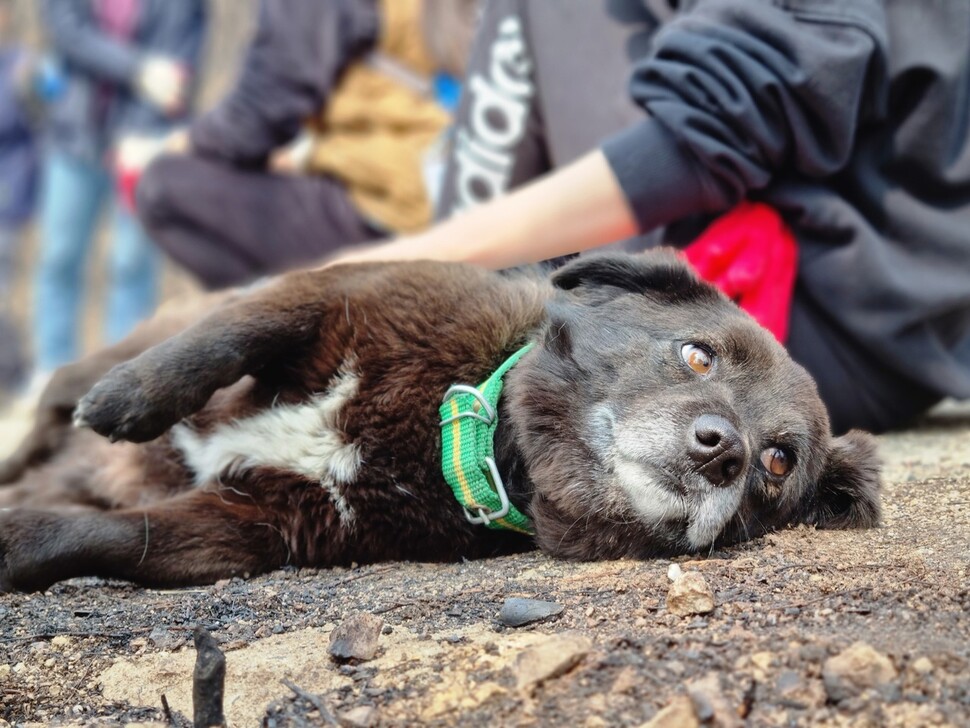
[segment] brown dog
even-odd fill
[[[812,381],[770,336],[670,253],[582,257],[544,280],[431,262],[345,266],[288,275],[261,289],[223,301],[207,317],[129,360],[136,350],[165,335],[174,322],[156,321],[128,343],[64,370],[53,383],[33,432],[5,472],[18,482],[0,493],[0,590],[40,589],[64,578],[87,575],[122,578],[148,585],[189,585],[291,565],[320,566],[393,559],[449,560],[527,548],[535,544],[554,556],[583,559],[654,556],[705,550],[795,522],[830,527],[870,527],[879,519],[879,479],[872,438],[858,432],[834,440]],[[463,508],[442,476],[442,435],[472,417],[494,429],[494,491],[503,490],[523,521],[513,530],[494,529],[489,508]],[[534,346],[505,374],[505,388],[496,408],[476,402],[467,413],[442,419],[441,400],[452,384],[477,385],[530,341]],[[71,410],[81,430],[67,424]]]

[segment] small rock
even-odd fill
[[[642,683],[641,679],[634,668],[627,666],[620,671],[614,680],[613,684],[609,691],[614,694],[625,694],[633,692],[634,689]]]
[[[51,639],[51,645],[55,647],[61,648],[69,646],[73,644],[74,640],[72,637],[64,635],[57,635]]]
[[[932,672],[934,668],[933,664],[927,657],[923,656],[914,661],[911,667],[913,671],[921,675],[926,675]]]
[[[376,656],[378,649],[378,639],[383,626],[383,619],[378,616],[367,613],[358,613],[347,618],[337,627],[332,631],[329,652],[333,659],[339,662],[344,662],[352,660],[361,661],[367,661],[372,659]]]
[[[753,653],[750,657],[750,661],[753,677],[759,682],[766,682],[775,660],[775,656],[772,652],[764,651]]]
[[[342,713],[339,717],[339,723],[346,728],[370,728],[377,723],[377,711],[374,707],[368,706],[360,706]]]
[[[665,663],[668,671],[676,677],[680,677],[684,675],[686,671],[685,665],[681,662],[677,660],[672,660]]]
[[[691,683],[688,687],[688,695],[693,707],[696,719],[705,725],[714,726],[718,728],[740,728],[741,723],[736,712],[732,710],[722,692],[719,678],[717,674],[711,673],[701,680]]]
[[[516,659],[515,670],[518,689],[530,692],[543,682],[561,676],[578,664],[591,648],[592,644],[589,638],[581,634],[573,632],[554,636],[520,653]]]
[[[672,700],[670,704],[657,713],[651,720],[641,726],[641,728],[700,728],[700,723],[694,711],[693,705],[690,699],[684,696],[678,696]]]
[[[672,583],[669,589],[666,601],[667,610],[673,614],[682,616],[709,613],[714,609],[714,596],[703,575],[698,572],[685,572],[682,576]]]
[[[675,563],[671,563],[668,567],[667,575],[669,580],[673,582],[678,580],[682,576],[683,572],[679,564]]]
[[[837,702],[860,695],[867,689],[879,687],[893,680],[897,674],[889,658],[873,649],[869,644],[857,642],[839,654],[826,660],[823,666],[822,674],[826,692],[832,701]]]
[[[521,598],[513,598],[506,599],[498,615],[499,622],[505,626],[512,627],[518,627],[547,619],[562,613],[564,607],[560,603]]]
[[[825,702],[826,694],[824,689],[818,680],[807,680],[798,672],[791,670],[786,670],[779,675],[775,685],[776,690],[780,698],[785,701],[788,706],[803,709],[820,707]]]
[[[167,651],[173,651],[186,642],[185,637],[174,633],[170,630],[162,626],[155,626],[148,636],[148,640],[152,642],[157,649]]]

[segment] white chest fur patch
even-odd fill
[[[339,424],[340,413],[347,402],[357,394],[359,378],[345,365],[333,380],[327,391],[301,404],[274,407],[253,416],[223,424],[208,433],[198,433],[189,426],[180,424],[172,429],[173,443],[182,451],[186,464],[194,471],[197,486],[218,482],[223,477],[259,467],[271,467],[301,475],[318,482],[331,496],[343,525],[350,526],[356,517],[343,496],[343,488],[355,481],[361,465],[360,452],[355,444],[347,443]]]

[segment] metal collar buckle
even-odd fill
[[[487,416],[483,416],[478,412],[470,411],[460,412],[457,414],[441,420],[439,425],[443,427],[447,424],[464,417],[472,417],[490,425],[494,422],[496,415],[495,410],[476,387],[460,384],[456,384],[451,386],[446,392],[442,401],[446,402],[455,395],[462,393],[470,395],[475,398],[480,410],[484,410]]]
[[[471,523],[478,525],[484,525],[508,515],[510,508],[510,502],[502,479],[500,475],[494,458],[486,456],[484,460],[491,475],[491,485],[500,499],[500,509],[491,511],[481,506],[474,511],[463,505],[465,517]],[[457,384],[450,387],[445,394],[442,401],[446,402],[456,394],[467,394],[473,397],[480,411],[465,411],[441,420],[439,424],[442,427],[456,420],[466,417],[474,418],[490,426],[494,423],[496,416],[496,411],[486,399],[478,388],[467,385]]]
[[[485,457],[484,460],[489,470],[492,477],[492,485],[498,495],[500,502],[500,509],[495,511],[488,512],[483,508],[477,508],[477,516],[472,514],[468,507],[463,507],[466,519],[471,523],[485,525],[491,522],[504,517],[509,513],[510,507],[510,502],[502,479],[498,472],[497,466],[494,459],[490,457]]]

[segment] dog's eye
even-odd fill
[[[794,458],[785,450],[779,447],[769,447],[762,451],[760,458],[762,464],[767,472],[776,477],[783,477],[788,475],[792,470],[794,463]]]
[[[707,349],[701,346],[694,344],[684,344],[681,349],[681,356],[685,363],[696,373],[702,375],[707,375],[713,367],[714,361],[714,354]]]

